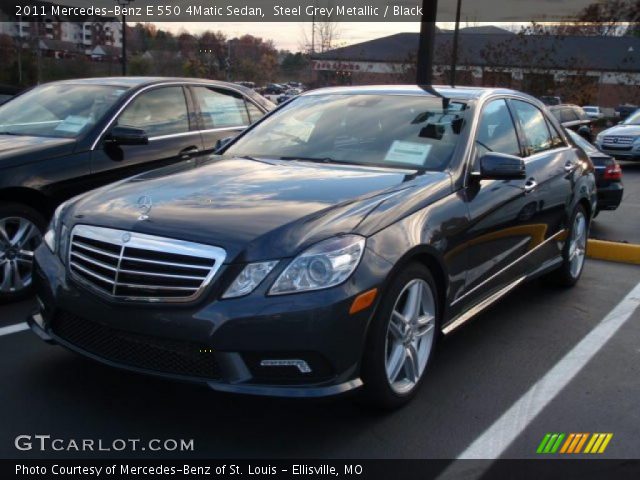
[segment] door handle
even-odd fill
[[[524,191],[526,195],[532,192],[536,189],[538,185],[536,181],[532,179],[530,179],[525,183],[524,187]]]
[[[199,152],[198,148],[194,146],[190,147],[188,147],[180,151],[179,155],[180,155],[181,159],[188,159]]]
[[[567,161],[564,168],[565,172],[569,173],[573,171],[577,168],[577,164],[576,163],[572,161]]]

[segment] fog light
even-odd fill
[[[299,359],[265,359],[260,361],[260,366],[265,367],[296,367],[300,373],[311,373],[312,371],[310,367],[306,361]]]

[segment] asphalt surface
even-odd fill
[[[320,401],[297,401],[228,395],[212,392],[203,387],[157,379],[113,369],[78,356],[59,347],[46,345],[29,331],[0,336],[0,458],[94,458],[124,455],[119,453],[18,452],[13,443],[17,435],[47,434],[60,438],[114,439],[119,438],[195,439],[193,453],[164,453],[168,457],[247,458],[458,458],[473,442],[486,438],[486,432],[534,386],[565,362],[565,356],[603,327],[602,321],[640,282],[639,267],[588,260],[581,282],[573,289],[556,289],[539,280],[522,286],[441,343],[425,381],[413,402],[402,410],[385,414],[368,411],[349,398]],[[538,444],[547,432],[612,432],[614,436],[602,458],[640,458],[640,308],[598,349],[572,357],[580,366],[576,376],[566,377],[566,387],[538,398],[539,415],[524,423],[498,456],[509,458],[533,458]],[[0,327],[23,321],[33,304],[28,302],[0,307]],[[125,453],[127,457],[157,458],[163,454],[141,451]],[[528,403],[510,426],[518,424],[535,406]],[[500,431],[486,440],[488,453],[502,437]]]
[[[623,175],[624,193],[622,202],[619,208],[614,211],[603,211],[595,220],[591,228],[591,237],[597,239],[640,244],[640,162],[620,161],[619,162],[623,170]]]

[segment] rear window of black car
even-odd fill
[[[424,96],[359,94],[355,95],[327,94],[298,97],[243,136],[224,153],[230,155],[277,158],[289,160],[312,160],[343,163],[432,170],[443,170],[448,166],[464,126],[467,107],[465,103]]]

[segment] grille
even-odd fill
[[[604,136],[603,143],[607,144],[625,146],[632,145],[636,137],[630,136]]]
[[[75,227],[72,232],[69,253],[69,267],[73,278],[111,297],[128,300],[157,301],[193,301],[210,282],[224,261],[225,251],[220,248],[160,237],[100,227],[80,225]]]
[[[209,379],[220,379],[218,366],[213,355],[209,353],[200,353],[204,346],[193,343],[153,337],[114,329],[65,312],[60,312],[53,318],[51,329],[56,336],[89,353],[121,365],[162,373]]]

